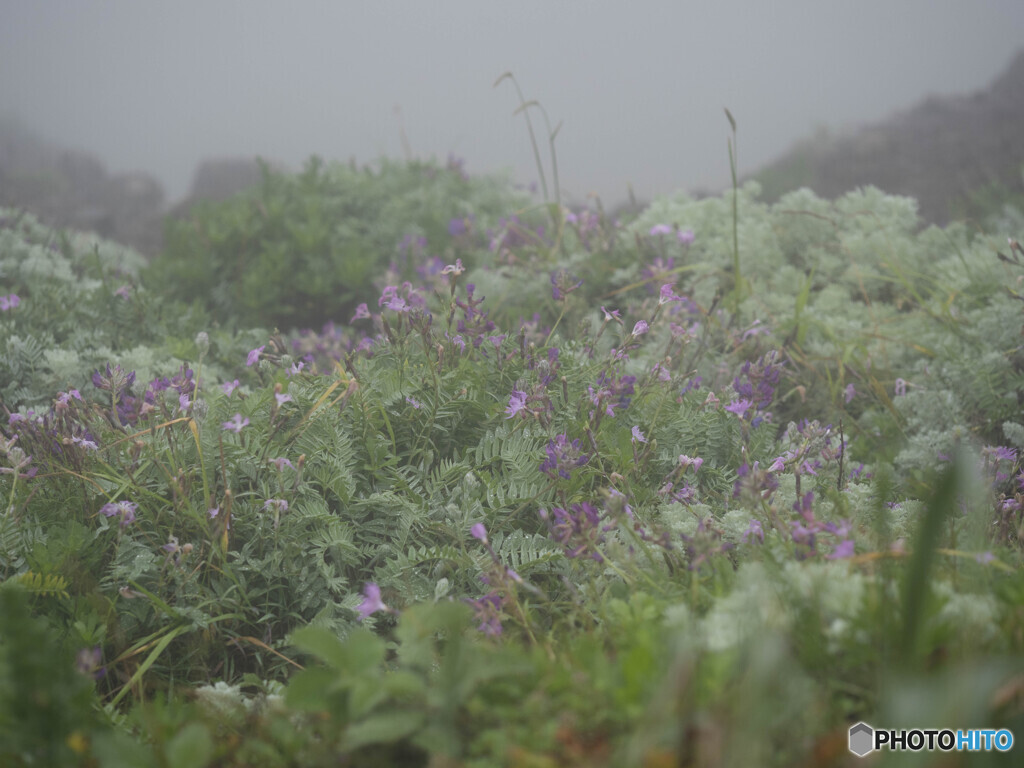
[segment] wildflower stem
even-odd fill
[[[547,347],[551,339],[554,332],[563,318],[565,314],[566,310],[566,303],[567,302],[563,301],[561,311],[559,315],[551,329],[545,341],[543,346]]]

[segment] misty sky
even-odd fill
[[[683,188],[720,189],[729,183],[726,106],[738,119],[740,172],[751,172],[821,126],[835,129],[875,121],[933,94],[965,93],[988,85],[1024,44],[1024,3],[1019,0],[718,0],[712,1],[626,0],[443,0],[299,2],[188,0],[158,3],[141,0],[0,0],[0,116],[16,117],[51,141],[96,153],[112,171],[145,170],[159,177],[173,200],[185,194],[200,158],[258,154],[297,169],[310,154],[341,160],[404,156],[397,107],[414,155],[444,159],[450,151],[465,158],[470,173],[508,168],[521,183],[537,180],[527,133],[512,86],[491,87],[500,73],[513,70],[527,97],[540,100],[554,124],[564,122],[556,144],[563,186],[576,201],[596,192],[608,203],[624,199],[630,182],[641,199]]]

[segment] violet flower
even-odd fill
[[[364,587],[364,600],[356,609],[359,615],[357,620],[362,621],[378,611],[390,611],[389,607],[382,601],[379,586],[373,582],[367,582]]]
[[[247,417],[243,418],[240,413],[236,413],[231,420],[222,423],[222,429],[226,431],[231,431],[236,433],[240,433],[242,429],[250,423]]]
[[[116,517],[120,518],[120,527],[125,528],[136,520],[136,514],[137,504],[129,501],[119,501],[105,504],[100,510],[100,513],[109,518]]]
[[[506,419],[512,418],[524,409],[527,401],[527,395],[524,391],[518,390],[513,390],[509,400],[509,404],[505,410],[506,415]]]

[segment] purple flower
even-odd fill
[[[643,320],[639,320],[634,326],[632,332],[632,336],[638,337],[648,332],[649,328],[648,323]]]
[[[894,396],[903,396],[906,394],[906,390],[907,382],[901,378],[896,378],[894,385]]]
[[[688,466],[693,466],[695,472],[699,471],[704,462],[704,458],[696,457],[692,458],[686,455],[679,455],[679,461],[680,465],[684,471]]]
[[[461,259],[457,259],[455,264],[448,264],[441,270],[441,274],[450,274],[457,276],[463,273],[465,269],[462,263]]]
[[[250,367],[257,363],[266,345],[262,345],[254,349],[249,352],[247,358],[247,367]]]
[[[236,413],[231,420],[222,423],[222,429],[228,431],[232,431],[236,433],[240,433],[242,429],[250,423],[248,418],[243,418],[240,413]]]
[[[126,300],[130,298],[130,293],[131,289],[129,285],[121,285],[114,293],[115,295],[121,298]]]
[[[747,529],[742,535],[741,540],[744,543],[749,543],[751,539],[757,539],[760,543],[764,544],[764,533],[761,522],[756,519],[751,519]]]
[[[16,308],[20,303],[20,299],[17,295],[13,293],[9,295],[0,297],[0,311],[7,311]]]
[[[183,393],[179,395],[179,409],[183,412],[187,412],[187,411],[191,405],[191,402],[187,394]]]
[[[57,413],[68,411],[71,406],[71,399],[73,398],[81,401],[82,399],[80,393],[77,389],[72,389],[68,392],[59,392],[54,408]]]
[[[72,443],[81,447],[87,450],[98,450],[98,445],[94,441],[75,436],[72,439]]]
[[[291,402],[292,398],[289,394],[285,393],[275,393],[275,397],[278,407],[282,406],[284,403]]]
[[[506,418],[512,418],[521,411],[523,410],[526,404],[527,394],[523,391],[514,389],[510,397],[508,408],[505,408]]]
[[[95,387],[99,389],[112,392],[118,395],[124,394],[132,385],[136,379],[136,375],[135,371],[125,372],[120,365],[115,365],[112,369],[109,363],[105,366],[105,374],[99,371],[95,371],[92,376],[92,381]]]
[[[263,510],[278,513],[287,512],[289,508],[289,505],[287,501],[283,499],[267,499],[263,506]]]
[[[453,218],[449,221],[448,232],[451,237],[457,237],[465,234],[468,230],[466,219],[462,218]]]
[[[98,645],[91,648],[83,648],[76,654],[76,668],[79,673],[97,680],[101,679],[105,675],[106,671],[102,664],[102,647]]]
[[[289,378],[301,372],[305,366],[305,362],[301,361],[295,363],[294,361],[287,370],[286,374]]]
[[[684,301],[684,297],[674,294],[674,285],[671,283],[667,283],[662,286],[660,290],[659,305],[663,305],[670,302]]]
[[[622,321],[620,315],[620,310],[615,310],[609,311],[603,306],[600,308],[604,315],[605,322],[609,322],[613,320],[617,322],[621,325]]]
[[[226,395],[230,396],[239,386],[239,381],[240,380],[236,379],[231,382],[227,382],[221,385],[222,390]]]
[[[743,399],[741,400],[734,400],[729,405],[725,406],[725,410],[735,414],[742,419],[744,415],[750,408],[753,403],[748,399]]]
[[[857,394],[853,383],[849,383],[846,387],[844,391],[845,403],[849,404]]]
[[[550,279],[552,286],[553,299],[557,300],[562,300],[572,292],[582,285],[583,281],[563,268],[552,273]]]
[[[712,518],[708,517],[699,520],[697,528],[693,536],[681,535],[689,562],[688,569],[692,571],[698,571],[715,556],[721,555],[734,548],[734,544],[723,541],[722,531],[715,527]]]
[[[982,449],[982,453],[993,458],[997,461],[1003,460],[1008,461],[1015,462],[1017,458],[1017,453],[1015,449],[1004,446],[987,446]]]
[[[371,316],[366,303],[362,303],[357,306],[355,313],[349,322],[352,322],[358,319],[369,319]]]
[[[470,531],[472,536],[485,544],[488,543],[487,531],[483,523],[477,523],[472,526]]]
[[[983,565],[986,565],[996,559],[990,551],[986,551],[978,554],[975,558],[977,562]]]
[[[694,233],[691,228],[684,230],[680,230],[677,234],[677,238],[680,243],[687,246],[691,244],[695,238]]]
[[[411,405],[414,409],[418,409],[422,408],[422,403],[411,396],[407,396],[404,401]]]
[[[569,442],[567,435],[559,434],[549,442],[546,448],[547,458],[539,467],[541,471],[553,478],[556,473],[563,478],[568,480],[572,469],[586,464],[589,460],[589,456],[581,453],[579,439]]]
[[[665,224],[655,224],[649,231],[649,236],[655,237],[667,235],[673,232],[672,226]]]
[[[276,459],[270,461],[275,466],[278,471],[282,471],[285,466],[295,470],[294,466],[288,459],[283,457],[280,457]]]
[[[137,504],[127,501],[106,503],[100,510],[100,513],[109,518],[117,516],[120,517],[120,527],[124,528],[136,520],[136,514]]]
[[[632,427],[631,431],[632,435],[632,442],[648,443],[647,440],[641,431],[638,425]]]
[[[500,611],[503,599],[494,591],[476,600],[467,600],[468,604],[473,607],[476,617],[480,622],[477,630],[489,636],[500,636],[503,630]]]
[[[853,539],[847,539],[842,541],[836,546],[831,554],[827,556],[827,559],[841,559],[853,557],[855,553],[855,547]]]
[[[362,621],[374,613],[380,611],[389,611],[388,606],[382,601],[379,586],[373,582],[367,582],[364,587],[363,595],[364,599],[357,609],[359,615],[358,620]]]
[[[549,512],[543,508],[539,510],[539,516],[547,524],[551,538],[563,546],[568,557],[575,558],[589,552],[591,558],[599,562],[604,562],[604,557],[597,547],[604,542],[604,534],[616,525],[612,523],[602,526],[600,511],[592,504],[585,502],[581,504],[572,504],[569,509],[555,507]]]
[[[423,297],[419,295],[410,282],[406,281],[400,286],[388,285],[384,288],[381,296],[378,301],[378,305],[399,313],[407,313],[417,307],[423,307],[425,303]],[[398,294],[401,290],[404,296]]]

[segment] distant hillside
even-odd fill
[[[146,253],[155,252],[159,241],[165,204],[163,189],[156,179],[145,173],[112,174],[94,154],[53,145],[16,120],[0,118],[0,205],[28,210],[49,225],[95,232],[101,236],[135,248]]]
[[[111,174],[97,155],[52,144],[16,119],[0,117],[0,206],[27,210],[50,226],[94,232],[102,237],[130,246],[150,257],[161,250],[165,215],[183,217],[198,201],[223,199],[260,182],[261,172],[256,159],[249,157],[210,158],[201,162],[196,169],[192,188],[187,198],[168,209],[163,188],[153,176],[143,172]],[[271,163],[272,168],[280,169],[279,164]]]
[[[880,123],[835,136],[824,133],[798,143],[783,156],[750,176],[762,184],[766,200],[774,201],[784,193],[802,187],[809,187],[822,197],[833,198],[859,186],[874,185],[888,192],[916,197],[921,215],[928,222],[943,224],[952,219],[979,212],[986,199],[1024,194],[1024,49],[988,88],[968,95],[930,97],[923,102]]]

